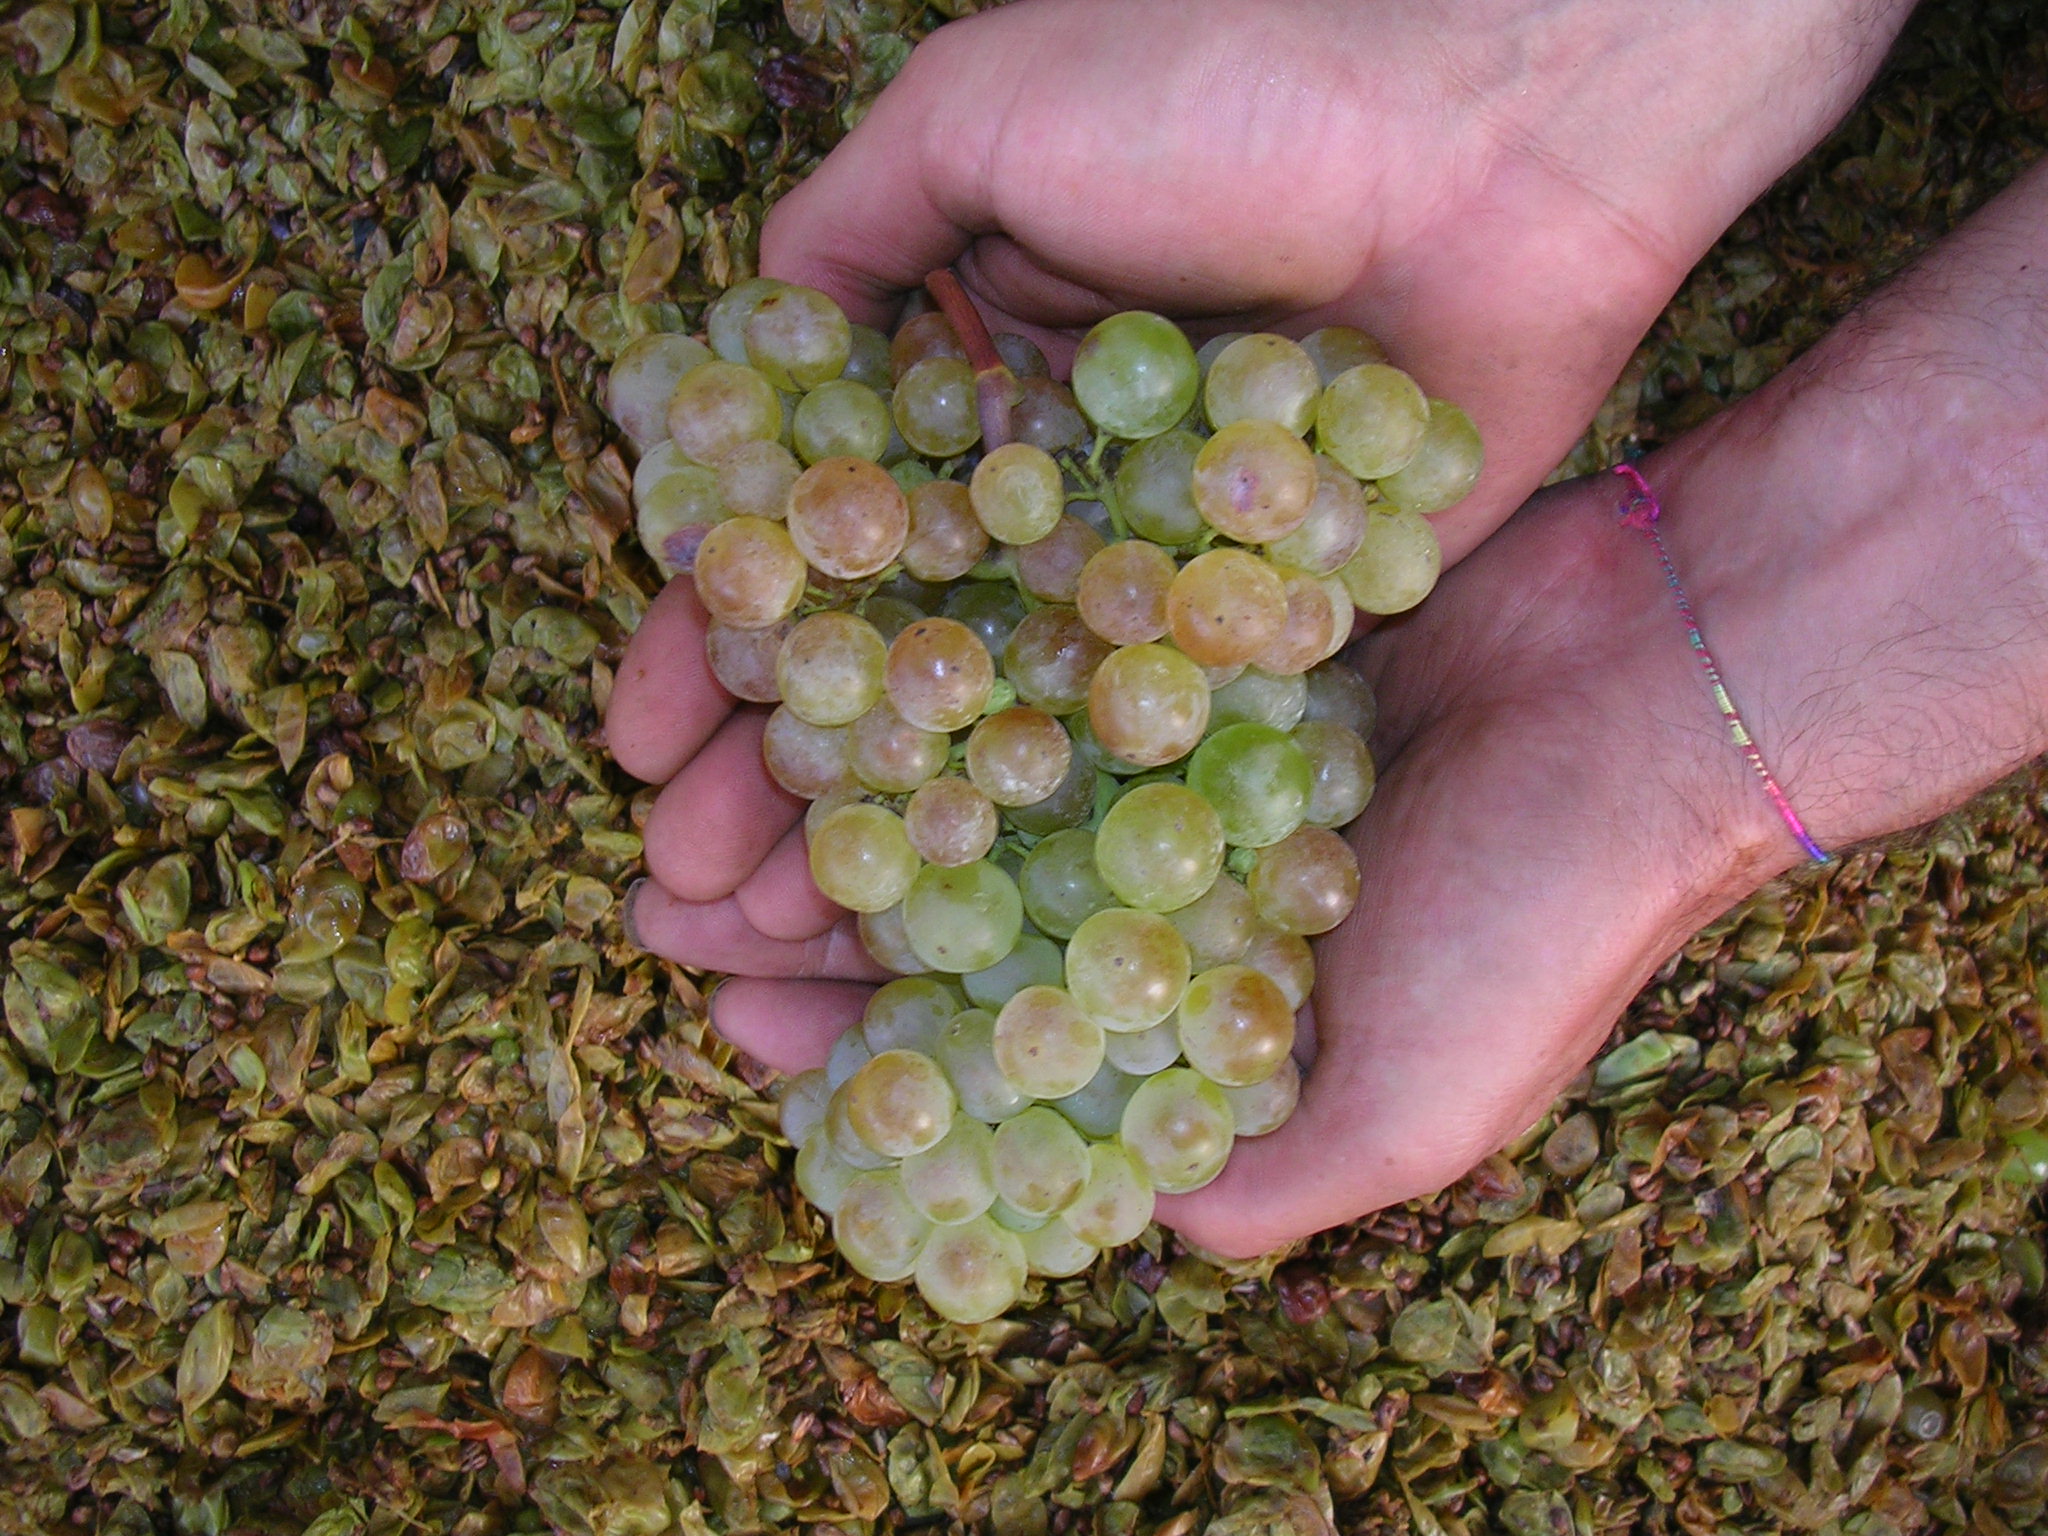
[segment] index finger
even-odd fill
[[[617,675],[604,723],[611,754],[628,773],[647,783],[666,783],[699,751],[734,708],[734,701],[711,673],[704,642],[710,620],[688,578],[677,578],[660,592],[628,645]]]

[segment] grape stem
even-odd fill
[[[1011,414],[1020,392],[1017,379],[995,348],[994,342],[974,302],[950,269],[942,268],[927,275],[925,286],[950,322],[975,373],[978,412],[985,449],[998,448],[1012,441]]]

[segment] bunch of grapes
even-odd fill
[[[1147,312],[1118,313],[1087,334],[1064,386],[1027,339],[989,336],[956,284],[938,274],[940,305],[885,339],[814,290],[757,279],[730,289],[707,310],[707,336],[652,335],[622,353],[609,378],[609,412],[641,451],[634,487],[641,540],[668,576],[689,576],[709,616],[708,663],[734,698],[767,707],[765,768],[805,800],[810,869],[821,892],[856,913],[868,951],[893,973],[821,1068],[793,1078],[780,1106],[799,1181],[849,1263],[876,1281],[910,1280],[943,1317],[981,1322],[1011,1307],[1029,1275],[1068,1276],[1145,1230],[1157,1194],[1195,1191],[1222,1171],[1236,1137],[1270,1133],[1298,1099],[1294,1020],[1314,981],[1309,939],[1341,923],[1358,897],[1359,868],[1339,829],[1361,811],[1373,788],[1368,687],[1336,657],[1360,612],[1396,614],[1428,593],[1441,559],[1427,516],[1462,498],[1480,473],[1480,441],[1463,411],[1426,395],[1359,330],[1220,336],[1197,351],[1173,323]]]

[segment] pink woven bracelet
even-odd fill
[[[1707,678],[1716,704],[1735,744],[1747,760],[1796,842],[1814,862],[1827,863],[1831,856],[1813,839],[1767,765],[1728,693],[1715,660],[1704,639],[1691,604],[1679,578],[1668,547],[1657,525],[1663,509],[1651,487],[1631,463],[1615,464],[1612,472],[1629,482],[1633,494],[1619,508],[1623,525],[1644,533],[1654,545],[1667,582],[1687,631],[1689,643]]]

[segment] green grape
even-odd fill
[[[889,583],[879,589],[859,606],[862,614],[883,638],[886,644],[893,643],[896,636],[916,622],[930,616],[929,610],[909,595],[900,595],[887,589]]]
[[[979,1122],[997,1123],[1022,1110],[1031,1101],[1004,1077],[993,1052],[994,1017],[982,1008],[969,1008],[956,1015],[941,1034],[936,1057],[946,1073],[962,1109]]]
[[[993,1043],[997,1064],[1011,1084],[1035,1099],[1058,1099],[1078,1091],[1092,1078],[1104,1059],[1104,1034],[1100,1027],[1083,1015],[1063,988],[1050,985],[1026,986],[1004,1003],[996,1021]]]
[[[1109,810],[1096,833],[1095,856],[1099,874],[1124,906],[1166,913],[1194,901],[1210,888],[1222,866],[1227,825],[1199,788],[1155,781],[1129,789]],[[1206,742],[1191,761],[1191,770],[1209,748]]]
[[[1323,656],[1316,658],[1317,666],[1340,654],[1352,641],[1358,612],[1348,587],[1339,574],[1319,578],[1330,603],[1331,625],[1328,649]]]
[[[994,665],[989,653],[974,633],[958,621],[940,617],[921,620],[900,633],[889,649],[884,684],[890,701],[905,720],[925,729],[946,733],[967,726],[980,716],[994,688]]]
[[[1025,591],[1042,602],[1074,603],[1080,576],[1088,561],[1106,546],[1102,535],[1076,515],[1061,515],[1050,532],[1032,542],[1012,547],[1009,553],[1016,578]]]
[[[779,442],[757,439],[738,444],[721,454],[715,464],[719,494],[729,514],[737,516],[756,516],[779,522],[786,516],[789,493],[802,469],[794,456]]]
[[[1135,645],[1157,640],[1167,632],[1167,594],[1178,569],[1170,554],[1157,545],[1137,538],[1113,543],[1091,555],[1079,574],[1074,599],[1080,616],[1091,631],[1112,645]]]
[[[1195,504],[1206,522],[1226,536],[1247,543],[1262,543],[1282,537],[1298,529],[1305,520],[1319,487],[1314,455],[1300,438],[1283,426],[1267,420],[1239,420],[1222,428],[1205,443],[1196,460],[1192,485]]]
[[[1241,958],[1243,963],[1260,971],[1279,986],[1290,1007],[1298,1011],[1308,999],[1313,989],[1315,974],[1312,950],[1306,939],[1297,934],[1285,933],[1261,923],[1255,926],[1252,937]]]
[[[828,1087],[835,1091],[844,1085],[859,1068],[872,1058],[873,1052],[867,1040],[863,1026],[855,1025],[841,1031],[829,1051],[825,1070]],[[845,1105],[842,1100],[838,1107],[842,1113]]]
[[[779,438],[782,427],[782,405],[773,385],[755,369],[739,364],[715,360],[700,365],[681,378],[670,399],[665,416],[669,434],[681,452],[701,464],[714,464],[721,455],[747,441]]]
[[[876,963],[899,976],[909,976],[925,971],[924,963],[911,947],[903,923],[901,904],[876,913],[862,913],[857,916],[858,933],[863,946]]]
[[[791,285],[763,295],[747,315],[741,328],[748,361],[781,390],[794,391],[813,389],[839,377],[851,354],[851,329],[845,316],[833,299],[814,289]]]
[[[1305,518],[1295,530],[1266,544],[1266,555],[1276,563],[1294,566],[1321,577],[1336,573],[1351,558],[1364,538],[1370,509],[1366,494],[1356,479],[1325,455],[1315,455],[1317,485]]]
[[[912,947],[931,969],[958,975],[988,968],[1007,954],[1021,933],[1022,906],[1016,885],[1009,875],[985,860],[954,868],[927,866],[919,872],[904,900],[904,925]]]
[[[1021,617],[1003,650],[1005,675],[1023,702],[1058,717],[1071,714],[1087,703],[1095,676],[1112,649],[1090,631],[1073,608],[1049,604]]]
[[[861,617],[840,611],[814,613],[794,625],[783,642],[776,660],[776,689],[785,707],[811,725],[831,727],[851,724],[881,700],[887,647],[879,633]]]
[[[1015,439],[1050,453],[1083,448],[1091,436],[1088,424],[1070,388],[1049,378],[1026,377],[1021,379],[1017,399],[1011,409],[1011,429]]]
[[[1358,897],[1361,881],[1356,857],[1342,837],[1330,830],[1304,826],[1272,846],[1260,850],[1247,883],[1261,921],[1282,931],[1303,935],[1321,934],[1337,926],[1350,912]]]
[[[1354,668],[1340,662],[1327,662],[1311,670],[1305,679],[1305,700],[1301,720],[1326,721],[1343,726],[1363,738],[1369,738],[1377,720],[1376,702],[1370,687]]]
[[[998,332],[992,338],[998,356],[1020,381],[1035,378],[1043,379],[1049,376],[1050,366],[1042,350],[1026,336],[1009,332]]]
[[[1134,1033],[1105,1035],[1105,1059],[1121,1071],[1137,1077],[1145,1077],[1171,1066],[1179,1059],[1181,1052],[1178,1032],[1171,1021]]]
[[[1216,360],[1229,346],[1251,334],[1243,331],[1227,331],[1213,335],[1198,348],[1196,354],[1197,364],[1205,381]]]
[[[731,363],[746,364],[745,325],[753,310],[763,299],[783,286],[778,280],[757,277],[745,280],[727,289],[706,307],[704,319],[710,347],[717,357]]]
[[[879,461],[887,451],[893,424],[886,401],[868,385],[837,378],[808,391],[797,405],[792,423],[792,438],[796,451],[807,465],[840,455]]]
[[[1149,1079],[1136,1090],[1124,1113],[1118,1137],[1137,1167],[1159,1193],[1182,1194],[1201,1188],[1222,1172],[1234,1138],[1234,1122],[1221,1088],[1190,1068],[1172,1068]]]
[[[918,362],[901,376],[891,399],[892,413],[897,430],[909,448],[934,460],[952,459],[970,450],[981,437],[973,370],[964,361],[934,356]]]
[[[1287,614],[1286,592],[1280,577],[1267,562],[1245,549],[1216,548],[1195,557],[1180,569],[1168,591],[1169,630],[1173,645],[1200,667],[1240,667],[1256,658],[1281,633]]]
[[[1172,322],[1149,312],[1133,311],[1110,316],[1090,330],[1077,349],[1071,370],[1073,391],[1083,412],[1099,429],[1113,436],[1131,439],[1150,438],[1177,425],[1194,404],[1201,379],[1191,344]]]
[[[1312,826],[1336,828],[1347,824],[1362,812],[1375,787],[1375,769],[1366,743],[1348,728],[1326,721],[1307,721],[1293,730],[1292,739],[1310,765],[1312,790],[1303,819]]]
[[[1117,905],[1117,899],[1097,869],[1095,834],[1082,828],[1068,828],[1044,836],[1027,854],[1017,880],[1025,912],[1034,926],[1056,939],[1068,939],[1088,916]]]
[[[864,459],[843,456],[819,461],[803,471],[790,490],[787,517],[788,533],[811,566],[831,577],[853,579],[875,575],[897,559],[909,531],[909,511],[906,496],[885,469]]]
[[[932,479],[909,492],[909,536],[900,554],[907,572],[923,581],[950,582],[966,575],[986,555],[990,537],[974,515],[969,488],[955,481]],[[989,645],[990,650],[1000,649],[1000,641]]]
[[[1261,1137],[1276,1129],[1291,1116],[1299,1100],[1301,1080],[1299,1069],[1292,1058],[1283,1058],[1273,1073],[1258,1083],[1242,1087],[1224,1087],[1224,1096],[1231,1109],[1239,1138]]]
[[[1404,467],[1379,479],[1379,490],[1400,511],[1431,515],[1453,506],[1471,490],[1483,469],[1483,449],[1479,435],[1466,412],[1446,401],[1430,399],[1428,423],[1420,448]]]
[[[784,1138],[799,1150],[810,1141],[823,1122],[832,1087],[822,1069],[810,1069],[786,1081],[778,1101],[779,1127]]]
[[[1244,723],[1228,726],[1207,738],[1189,759],[1187,792],[1213,807],[1224,837],[1232,846],[1262,848],[1280,841],[1302,824],[1314,784],[1308,760],[1287,734],[1264,724]]]
[[[839,1157],[827,1136],[818,1135],[808,1139],[798,1152],[794,1166],[795,1180],[805,1199],[822,1214],[830,1216],[838,1209],[848,1186],[863,1171]]]
[[[969,581],[956,586],[946,597],[942,606],[942,615],[962,623],[980,640],[992,656],[1002,654],[1028,612],[1015,586],[1007,581]],[[986,535],[976,522],[976,531],[985,541]]]
[[[1009,807],[1034,804],[1052,794],[1064,780],[1072,761],[1072,743],[1065,728],[1054,717],[1035,707],[1019,705],[986,717],[975,725],[966,742],[965,764],[970,781],[997,806]]]
[[[1393,513],[1375,512],[1368,520],[1366,535],[1355,555],[1338,573],[1358,609],[1370,614],[1389,615],[1407,611],[1426,597],[1435,584],[1441,568],[1441,550],[1433,527],[1419,513],[1398,511]]]
[[[880,911],[905,900],[921,864],[905,833],[901,817],[881,806],[851,803],[831,812],[810,840],[809,868],[819,891],[837,904],[857,912]]]
[[[1169,431],[1134,446],[1123,455],[1113,482],[1118,507],[1134,536],[1162,545],[1182,545],[1196,540],[1204,531],[1203,519],[1195,504],[1192,487],[1194,468],[1204,441],[1187,431]]]
[[[1315,407],[1323,385],[1314,360],[1300,345],[1283,336],[1261,333],[1238,337],[1220,350],[1206,369],[1204,392],[1205,413],[1213,428],[1221,429],[1244,419],[1276,423],[1297,438],[1305,436],[1314,423]]]
[[[906,834],[919,855],[929,863],[946,867],[964,866],[986,857],[1000,830],[1000,816],[988,796],[966,780],[945,776],[931,779],[913,793],[903,812]]]
[[[1191,980],[1179,1009],[1178,1028],[1181,1051],[1190,1066],[1224,1087],[1243,1087],[1262,1081],[1273,1073],[1294,1047],[1295,1015],[1277,984],[1256,969],[1235,963],[1200,973]]]
[[[1348,639],[1353,620],[1353,604],[1340,579],[1320,578],[1295,568],[1275,567],[1285,591],[1286,613],[1279,635],[1252,660],[1254,665],[1273,675],[1300,675],[1329,656]]]
[[[763,759],[770,776],[786,791],[806,799],[817,799],[851,782],[847,761],[847,729],[810,726],[783,706],[770,714],[763,735]]]
[[[941,1226],[958,1225],[983,1215],[997,1198],[992,1169],[992,1134],[989,1127],[966,1114],[957,1115],[945,1136],[931,1147],[904,1160],[898,1171],[905,1192],[914,1207],[930,1221]]]
[[[1094,1246],[1080,1240],[1061,1218],[1053,1218],[1040,1227],[1019,1236],[1030,1274],[1050,1278],[1064,1278],[1079,1274],[1092,1264],[1098,1252]]]
[[[1152,1027],[1169,1017],[1178,1004],[1192,973],[1187,945],[1169,921],[1159,914],[1123,908],[1113,908],[1088,916],[1069,940],[1067,956],[1067,988],[1084,1013],[1107,1031],[1132,1032]]]
[[[668,439],[667,404],[682,377],[713,354],[703,343],[683,334],[658,334],[641,337],[621,350],[610,368],[606,386],[606,411],[642,454]]]
[[[880,391],[889,390],[894,377],[891,365],[889,338],[873,327],[854,322],[850,327],[848,359],[842,377]]]
[[[1032,837],[1045,837],[1054,832],[1078,826],[1092,816],[1096,797],[1097,773],[1091,762],[1085,759],[1077,745],[1066,776],[1050,796],[1030,806],[1015,808],[1008,813],[1008,821],[1013,828]],[[1085,717],[1077,717],[1074,723],[1084,732],[1086,724]]]
[[[1171,913],[1169,918],[1189,946],[1192,966],[1199,971],[1240,960],[1249,946],[1257,922],[1251,897],[1243,884],[1226,872],[1196,901]]]
[[[930,310],[907,319],[897,329],[889,343],[892,376],[899,381],[916,365],[928,359],[939,358],[966,362],[966,353],[950,320],[940,310]]]
[[[1112,652],[1096,668],[1087,693],[1088,724],[1096,740],[1114,756],[1139,767],[1158,767],[1184,756],[1199,742],[1208,721],[1210,688],[1198,665],[1180,652],[1156,643],[1122,647]]]
[[[1120,1125],[1123,1108],[1142,1079],[1122,1071],[1109,1062],[1105,1053],[1105,1061],[1088,1083],[1075,1093],[1053,1102],[1054,1107],[1087,1136],[1099,1139],[1114,1136]],[[1119,1036],[1105,1034],[1105,1047]]]
[[[781,524],[757,518],[737,517],[711,527],[698,545],[692,574],[698,597],[711,617],[740,628],[762,628],[776,623],[790,613],[801,599],[807,580],[805,560]]]
[[[991,1320],[1011,1308],[1021,1296],[1027,1275],[1027,1263],[1020,1239],[984,1216],[959,1225],[937,1228],[926,1243],[914,1271],[919,1294],[937,1314],[957,1324],[973,1324]]]
[[[820,1139],[828,1140],[836,1157],[858,1170],[866,1171],[888,1166],[892,1160],[870,1148],[854,1129],[849,1114],[848,1084],[842,1082],[834,1091],[828,1103]],[[828,1065],[828,1077],[832,1074]]]
[[[644,453],[635,471],[633,495],[637,538],[667,578],[692,572],[697,549],[709,529],[733,515],[720,496],[716,473],[690,460],[670,441],[663,441]]]
[[[968,488],[976,517],[991,537],[1010,544],[1027,544],[1050,534],[1066,507],[1063,480],[1059,464],[1043,450],[1015,441],[989,451],[975,468]]]
[[[1418,452],[1425,434],[1429,408],[1427,399],[1411,377],[1392,367],[1374,363],[1351,368],[1331,381],[1319,402],[1316,424],[1317,446],[1359,480],[1375,480],[1398,471]]]
[[[1068,1120],[1051,1108],[1042,1105],[1026,1108],[997,1127],[992,1142],[992,1171],[998,1197],[1027,1217],[1047,1218],[1059,1214],[1079,1193],[1089,1171],[1087,1143]]]
[[[851,805],[868,803],[870,797],[858,784],[846,783],[835,787],[822,796],[810,802],[804,812],[803,824],[806,840],[814,839],[828,817],[841,808]]]
[[[903,719],[885,697],[852,723],[844,735],[843,762],[860,783],[883,794],[910,794],[935,777],[946,766],[951,740],[944,732],[926,730]]]
[[[1237,723],[1257,723],[1283,731],[1290,730],[1301,721],[1307,704],[1309,685],[1303,674],[1279,676],[1250,666],[1231,682],[1218,688],[1212,697],[1209,727],[1212,734]]]
[[[864,1145],[886,1158],[910,1157],[936,1144],[949,1130],[955,1113],[955,1097],[940,1063],[914,1050],[895,1049],[878,1052],[846,1082],[848,1120]]]
[[[1373,337],[1353,327],[1338,325],[1319,329],[1302,339],[1301,346],[1315,364],[1322,385],[1327,386],[1339,375],[1357,366],[1387,362],[1385,350]]]
[[[956,990],[934,976],[905,976],[881,986],[870,996],[862,1017],[861,1035],[871,1050],[878,1052],[901,1050],[933,1055],[945,1026],[963,1006]]]
[[[1113,1248],[1138,1239],[1151,1221],[1155,1205],[1152,1183],[1129,1151],[1116,1142],[1105,1142],[1089,1147],[1090,1171],[1081,1191],[1060,1218],[1079,1238],[1100,1248]]]
[[[842,1256],[856,1270],[871,1280],[890,1282],[910,1277],[935,1229],[910,1201],[895,1169],[865,1172],[848,1183],[832,1216],[834,1240]]]
[[[1056,985],[1064,979],[1064,958],[1059,946],[1041,935],[1024,932],[1009,954],[993,966],[964,976],[963,984],[971,1001],[984,1008],[999,1009],[1019,991],[1032,985]]]

